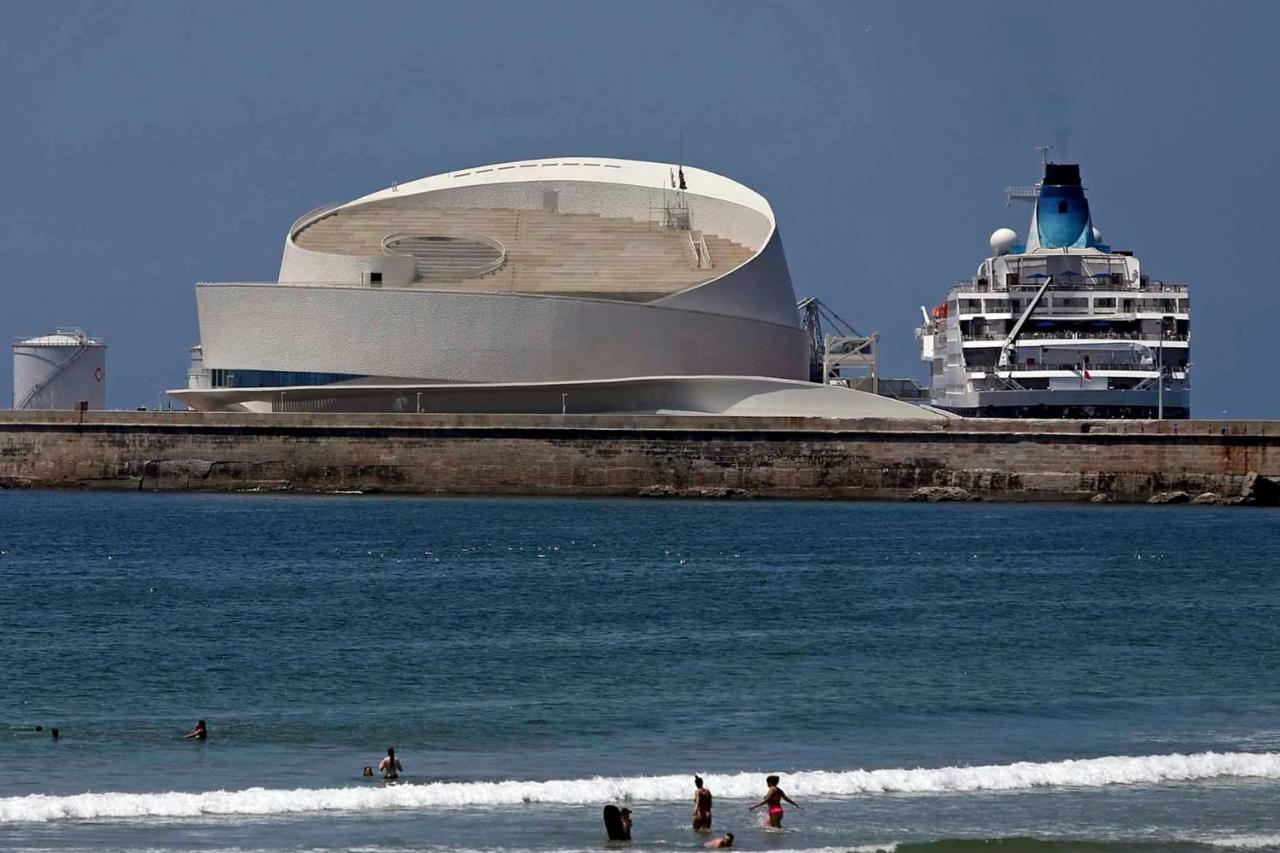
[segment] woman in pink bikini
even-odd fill
[[[765,779],[769,789],[763,799],[754,805],[749,806],[749,810],[753,811],[762,806],[768,805],[768,825],[772,828],[781,828],[784,814],[782,803],[784,801],[803,811],[801,807],[785,794],[779,786],[780,778],[776,775],[770,775]]]

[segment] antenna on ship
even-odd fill
[[[1011,206],[1012,201],[1029,201],[1034,202],[1039,196],[1042,181],[1038,181],[1032,186],[1009,186],[1005,188],[1006,207]],[[1035,147],[1041,158],[1042,165],[1041,174],[1048,162],[1048,152],[1054,149],[1054,145],[1042,144]]]

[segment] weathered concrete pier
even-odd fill
[[[1143,502],[1171,494],[1176,501],[1210,493],[1225,501],[1268,502],[1269,475],[1280,475],[1280,421],[1112,421],[954,420],[943,422],[658,416],[251,414],[172,412],[7,412],[0,414],[0,486],[110,489],[359,491],[414,494],[602,496],[667,495],[834,499],[974,498],[1011,501],[1088,501]]]

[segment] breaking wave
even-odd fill
[[[185,793],[89,793],[68,796],[40,795],[0,798],[0,824],[111,818],[174,818],[231,815],[256,816],[313,812],[500,806],[532,804],[592,805],[610,801],[676,802],[688,799],[689,775],[666,776],[610,777],[540,781],[450,782],[333,788],[263,789]],[[1212,753],[1116,756],[1054,762],[936,768],[786,772],[783,784],[796,797],[837,797],[889,793],[933,793],[1011,791],[1050,787],[1087,788],[1237,778],[1280,779],[1280,753]],[[708,786],[722,799],[747,799],[759,796],[762,781],[760,772],[727,775],[705,774]]]
[[[1238,849],[1252,849],[1256,850],[1269,849],[1280,849],[1280,834],[1269,835],[1259,834],[1244,834],[1246,835],[1227,836],[1208,840],[1208,844],[1217,847],[1224,847]]]
[[[877,849],[886,853],[1212,853],[1216,850],[1274,851],[1280,848],[1280,835],[1235,835],[1197,838],[1134,839],[1118,838],[1052,838],[1018,837],[945,839],[915,843],[895,844],[866,848],[870,850]]]

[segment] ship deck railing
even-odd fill
[[[968,371],[971,375],[979,373],[998,377],[1011,374],[1015,375],[1023,373],[1052,373],[1080,375],[1087,371],[1091,374],[1098,373],[1122,372],[1158,375],[1160,371],[1159,365],[1153,364],[1117,363],[1095,363],[1071,365],[1018,363],[1003,367],[987,367],[969,366]],[[1187,372],[1187,366],[1165,362],[1164,367],[1164,375],[1180,378]]]
[[[1170,342],[1184,342],[1189,340],[1189,334],[1179,334],[1173,333],[1163,335],[1147,333],[1119,333],[1085,332],[1063,330],[1050,332],[1027,332],[1019,335],[1018,342],[1029,340],[1101,340],[1157,342],[1162,340]],[[1007,333],[999,332],[976,333],[962,336],[963,341],[993,341],[1002,340],[1007,337]]]
[[[1116,284],[1109,281],[1082,281],[1062,280],[1057,276],[1048,291],[1097,291],[1139,294],[1173,294],[1186,295],[1190,289],[1188,285],[1153,282],[1145,283],[1137,288],[1131,287],[1124,283]],[[952,285],[949,292],[1008,293],[1019,293],[1034,292],[1038,290],[1042,282],[1022,283],[1005,287],[994,286],[990,284],[978,284],[972,281],[963,281]]]

